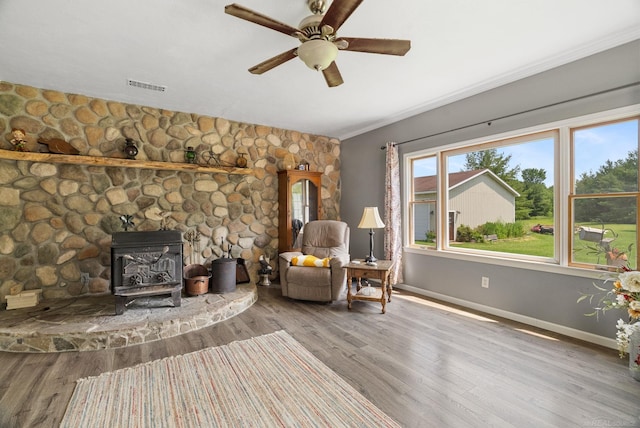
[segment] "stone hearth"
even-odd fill
[[[0,311],[0,351],[32,353],[49,352],[90,351],[130,346],[167,338],[209,326],[237,315],[252,305],[257,299],[257,290],[255,284],[239,284],[234,292],[222,294],[207,294],[183,298],[181,307],[173,307],[171,297],[148,297],[135,300],[122,315],[115,315],[115,297],[110,295],[44,301],[35,307],[4,311]]]

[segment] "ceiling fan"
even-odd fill
[[[298,56],[308,67],[322,72],[329,87],[334,87],[344,83],[335,61],[338,50],[355,51],[360,52],[404,56],[410,48],[410,40],[362,38],[338,37],[336,33],[349,16],[353,13],[363,0],[335,0],[327,10],[327,0],[307,0],[308,7],[313,14],[303,19],[298,28],[293,27],[251,10],[237,4],[231,4],[224,7],[226,13],[296,38],[301,42],[300,46],[275,56],[249,69],[252,74],[261,74],[274,68]]]

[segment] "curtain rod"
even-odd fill
[[[475,123],[423,136],[400,142],[393,144],[396,146],[417,141],[423,139],[429,138],[465,129],[484,124],[486,123],[489,127],[494,122],[519,115],[536,111],[584,99],[631,87],[640,85],[640,80],[632,83],[601,91],[577,97],[567,100],[557,102],[506,115],[502,116],[496,118]],[[382,151],[386,149],[386,145],[380,147]]]

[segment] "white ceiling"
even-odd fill
[[[410,39],[413,47],[404,57],[341,51],[336,61],[345,83],[337,88],[328,88],[321,74],[309,69],[296,58],[262,75],[251,75],[246,69],[299,44],[296,39],[223,13],[229,0],[0,0],[0,80],[142,105],[225,118],[236,121],[266,125],[344,139],[459,99],[640,38],[640,0],[365,0],[338,32],[338,36]],[[242,5],[295,27],[309,13],[305,0],[235,0]],[[127,86],[127,78],[168,87],[163,93]]]

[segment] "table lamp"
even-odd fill
[[[370,237],[370,249],[369,256],[365,257],[365,262],[369,263],[373,263],[377,261],[373,253],[374,243],[373,237],[374,233],[373,228],[382,228],[385,226],[380,217],[377,207],[365,207],[361,220],[357,228],[368,228]]]

